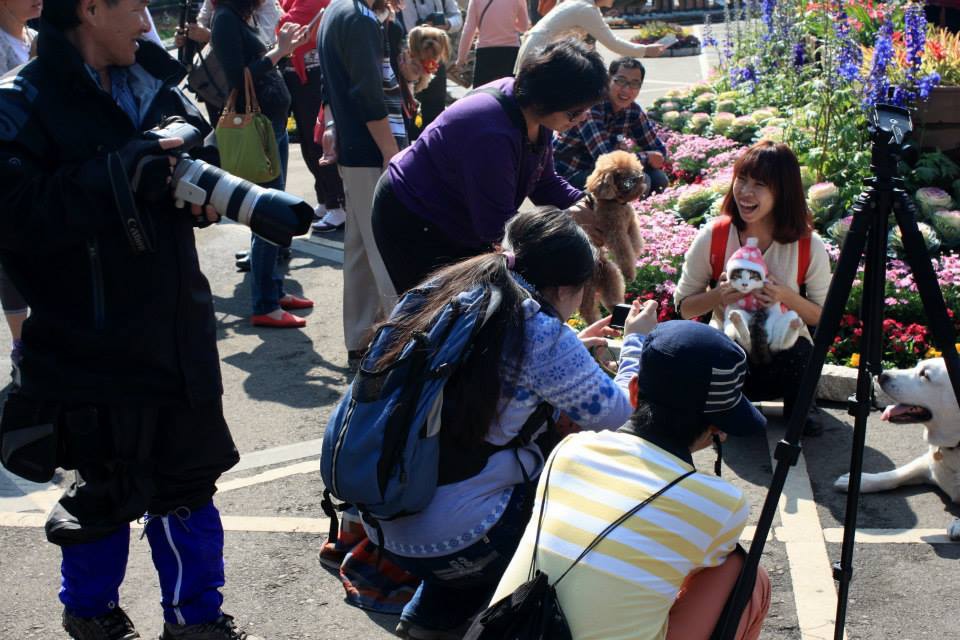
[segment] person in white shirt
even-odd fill
[[[518,71],[524,59],[535,50],[543,47],[552,42],[575,33],[581,36],[589,35],[616,54],[623,56],[642,57],[657,57],[662,54],[664,46],[655,44],[635,44],[617,37],[603,19],[600,9],[612,7],[614,0],[566,0],[553,8],[528,32],[523,40],[514,70],[514,74]]]

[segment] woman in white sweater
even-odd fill
[[[581,36],[589,35],[619,56],[645,57],[657,57],[663,52],[663,46],[654,44],[645,45],[632,43],[616,37],[603,19],[600,9],[613,7],[614,0],[566,0],[559,3],[544,16],[526,35],[521,45],[514,71],[516,75],[525,58],[535,51],[558,39],[575,34]]]
[[[830,263],[823,241],[813,230],[804,195],[797,158],[787,145],[764,140],[753,145],[736,162],[730,191],[723,201],[721,216],[703,225],[686,254],[674,298],[680,317],[692,319],[712,312],[711,324],[721,330],[724,307],[744,297],[721,275],[714,284],[711,260],[714,227],[725,222],[729,227],[721,264],[726,264],[732,254],[745,245],[748,238],[756,238],[769,272],[769,277],[763,289],[753,292],[763,305],[780,304],[798,314],[805,324],[794,347],[773,354],[771,362],[752,362],[742,391],[752,401],[784,398],[784,416],[790,415],[802,372],[812,350],[810,333],[807,328],[818,325],[831,278]],[[808,419],[806,435],[813,435],[821,429],[816,418]]]

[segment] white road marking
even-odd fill
[[[779,503],[779,513],[782,526],[778,528],[778,534],[783,535],[793,588],[799,629],[803,640],[830,640],[833,636],[837,597],[829,558],[804,458],[801,456],[796,466],[789,471]],[[781,436],[782,430],[769,430],[768,443],[772,454]]]
[[[312,473],[319,470],[319,463],[318,459],[314,459],[283,467],[269,470],[249,477],[219,482],[217,485],[218,492],[224,492],[256,485],[286,477],[293,475]]]
[[[250,469],[282,463],[307,458],[314,458],[320,455],[322,442],[321,438],[256,451],[246,454],[242,454],[239,463],[230,469],[227,473],[233,473]]]
[[[329,521],[325,518],[267,517],[234,516],[221,515],[221,519],[225,531],[252,532],[296,533],[327,534],[329,527]],[[0,527],[23,528],[43,528],[46,518],[45,514],[27,513],[17,513],[1,512],[0,517]],[[132,522],[131,527],[135,529],[142,529],[144,525],[140,522]]]
[[[909,543],[942,544],[960,544],[960,541],[950,539],[944,528],[937,529],[875,529],[869,528],[863,529],[857,528],[856,539],[857,544],[870,543],[886,544]],[[824,537],[827,542],[834,543],[841,543],[843,538],[843,528],[824,528]]]

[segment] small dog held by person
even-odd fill
[[[413,93],[422,92],[430,83],[441,65],[445,64],[450,57],[451,46],[449,37],[446,32],[436,27],[425,25],[419,25],[410,30],[407,36],[406,48],[400,55],[400,70],[405,80],[413,85]]]
[[[635,211],[630,203],[648,193],[648,186],[642,163],[634,154],[623,151],[615,151],[599,157],[593,170],[586,182],[586,189],[596,202],[594,209],[579,209],[572,212],[575,221],[586,231],[592,242],[601,252],[597,273],[585,289],[580,309],[581,315],[588,324],[596,321],[600,317],[596,301],[597,294],[607,310],[624,301],[626,281],[632,281],[636,274],[636,262],[643,248]]]

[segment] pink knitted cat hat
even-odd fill
[[[736,269],[746,269],[760,273],[762,278],[766,279],[768,271],[762,254],[758,247],[758,239],[750,237],[746,241],[746,245],[737,250],[730,258],[726,265],[726,272],[728,276]]]

